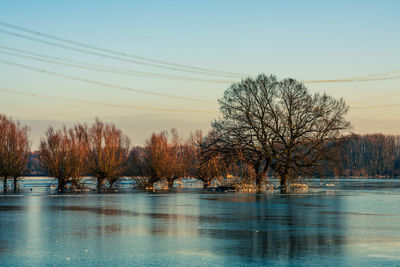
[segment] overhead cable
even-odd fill
[[[124,69],[101,65],[93,64],[88,64],[83,62],[51,56],[42,54],[14,48],[6,46],[0,45],[0,49],[0,53],[16,57],[28,59],[43,62],[79,68],[116,74],[129,75],[141,77],[155,78],[159,78],[171,80],[178,80],[199,82],[214,83],[221,83],[226,84],[233,83],[233,81],[211,79],[181,76],[158,73],[137,71],[128,69]],[[14,51],[21,54],[11,53],[7,51],[2,51],[1,49]]]
[[[372,109],[386,108],[395,107],[400,107],[400,104],[385,104],[383,105],[366,106],[356,107],[351,107],[351,109],[359,110]]]
[[[83,104],[95,105],[102,106],[119,108],[152,111],[170,112],[177,113],[215,113],[215,111],[207,110],[202,110],[180,109],[159,108],[155,108],[146,106],[138,106],[118,104],[107,103],[101,102],[81,100],[82,99],[67,98],[57,97],[34,93],[21,91],[0,88],[0,92],[3,92],[12,94],[28,96],[33,97],[46,99],[53,100],[69,102]]]
[[[94,50],[101,51],[107,53],[125,57],[132,58],[144,61],[155,63],[160,67],[160,65],[169,66],[174,67],[174,70],[178,70],[183,71],[184,69],[193,71],[194,72],[200,72],[204,74],[214,74],[227,76],[240,77],[247,76],[244,74],[236,73],[204,68],[188,65],[181,64],[160,60],[154,59],[126,53],[114,50],[104,48],[75,41],[64,38],[59,37],[41,32],[22,27],[8,23],[0,21],[0,25],[10,28],[25,32],[31,34],[49,39],[55,40],[61,42],[68,43],[77,46],[88,48]]]
[[[193,98],[175,95],[167,94],[159,92],[148,91],[140,89],[112,84],[93,80],[88,79],[75,76],[69,75],[64,74],[43,69],[38,68],[22,64],[6,60],[0,59],[0,62],[6,64],[26,69],[38,72],[73,80],[87,83],[120,90],[133,92],[143,94],[156,96],[175,99],[181,100],[198,102],[215,103],[215,101],[205,100],[206,99]]]

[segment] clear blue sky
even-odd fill
[[[0,21],[81,42],[146,57],[189,65],[254,75],[262,72],[276,74],[279,78],[291,77],[301,80],[312,80],[342,78],[400,69],[400,1],[181,1],[31,1],[1,0],[0,5]],[[51,96],[75,98],[92,101],[163,108],[209,110],[216,113],[198,114],[135,110],[68,103],[0,92],[0,111],[31,126],[34,148],[47,125],[59,125],[63,122],[90,121],[97,116],[108,121],[113,121],[127,132],[135,144],[140,144],[151,132],[175,126],[186,134],[191,129],[207,129],[211,120],[217,116],[217,100],[229,84],[188,82],[103,73],[18,58],[0,53],[0,59],[12,61],[65,74],[146,90],[194,98],[209,99],[215,103],[200,103],[127,92],[52,76],[0,63],[0,88],[24,91]],[[179,73],[87,55],[25,40],[0,33],[0,45],[91,63],[138,70],[199,77],[188,73]],[[349,103],[379,96],[400,92],[400,80],[323,84],[309,84],[311,91],[326,92],[336,97],[344,97]],[[400,107],[362,110],[351,110],[349,116],[357,132],[379,132],[400,134]],[[368,102],[357,106],[391,104],[399,103],[400,95]],[[0,26],[0,30],[16,31]]]

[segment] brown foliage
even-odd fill
[[[71,175],[71,185],[76,188],[80,188],[81,186],[80,179],[81,181],[82,176],[86,174],[88,170],[88,165],[89,145],[88,147],[89,139],[88,130],[86,125],[77,124],[74,128],[69,130],[70,146],[71,164],[73,167]]]
[[[46,138],[41,141],[40,148],[40,160],[42,164],[51,176],[57,178],[58,182],[58,191],[63,193],[69,181],[72,187],[78,188],[81,187],[80,181],[82,176],[88,173],[96,176],[99,188],[103,185],[104,181],[108,180],[110,187],[123,175],[124,169],[129,148],[129,139],[123,135],[121,131],[111,124],[105,124],[98,120],[95,123],[89,130],[86,125],[79,124],[69,130],[65,127],[57,131],[50,127],[46,134]]]
[[[137,187],[144,188],[153,188],[154,184],[162,180],[166,180],[168,184],[169,189],[173,188],[174,181],[179,178],[186,176],[187,170],[187,162],[189,150],[187,145],[182,141],[175,129],[171,129],[171,139],[168,138],[168,132],[164,131],[157,134],[153,133],[149,139],[145,141],[145,146],[142,148],[135,148],[131,150],[129,162],[130,176],[135,180]]]
[[[124,135],[121,130],[117,129],[113,124],[106,124],[97,119],[96,121],[89,131],[89,159],[90,173],[97,178],[97,184],[98,188],[101,188],[106,180],[108,181],[111,188],[118,179],[122,177],[125,171],[126,163],[129,151],[129,146],[130,142],[129,138]]]
[[[14,191],[18,190],[17,189],[17,181],[20,176],[24,174],[26,167],[29,154],[29,143],[27,135],[27,126],[21,126],[17,123],[3,115],[0,115],[0,176],[3,180],[3,185],[5,193],[7,190],[7,182],[8,178],[13,178],[14,184]]]
[[[71,129],[64,127],[56,132],[51,126],[46,133],[46,138],[41,140],[40,147],[40,160],[43,166],[48,172],[50,176],[57,178],[58,182],[58,192],[64,192],[68,182],[77,187],[79,187],[79,181],[87,170],[88,150],[87,141],[88,143],[87,127],[83,125],[78,125]]]

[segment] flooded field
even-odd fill
[[[121,182],[119,192],[99,193],[89,192],[59,195],[49,185],[55,182],[49,178],[24,179],[21,186],[22,193],[0,194],[0,266],[87,265],[113,265],[117,266],[138,265],[198,266],[213,265],[233,266],[280,265],[345,265],[349,266],[386,264],[395,265],[400,264],[400,180],[395,179],[345,180],[310,180],[310,189],[307,193],[288,194],[272,193],[268,194],[212,193],[198,190],[195,182],[189,181],[189,189],[154,193],[132,191],[129,181]]]

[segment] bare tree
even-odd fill
[[[114,124],[106,124],[97,119],[96,121],[90,130],[90,151],[89,155],[90,165],[90,173],[97,178],[97,186],[100,190],[106,180],[108,181],[110,188],[112,188],[115,182],[123,176],[129,151],[129,146],[130,142],[129,138],[124,135],[121,130],[117,129]]]
[[[238,83],[232,84],[225,92],[223,97],[219,101],[222,117],[213,122],[214,134],[214,147],[227,158],[231,160],[236,157],[237,151],[241,151],[242,155],[246,158],[248,163],[253,165],[255,173],[255,180],[257,191],[261,191],[263,182],[273,157],[270,147],[274,145],[275,138],[274,135],[274,128],[269,126],[274,124],[275,118],[267,111],[271,108],[279,86],[279,81],[273,76],[260,75],[255,79],[248,78]]]
[[[3,115],[0,115],[0,176],[3,180],[3,187],[5,193],[7,190],[7,182],[8,178],[13,178],[14,186],[14,191],[17,191],[17,182],[19,177],[23,175],[26,169],[29,153],[29,143],[27,133],[27,126],[21,126],[17,123]]]
[[[212,124],[218,136],[217,140],[221,151],[227,151],[228,155],[235,151],[240,150],[248,163],[252,164],[256,177],[257,191],[261,190],[261,182],[269,167],[279,176],[282,188],[286,188],[289,180],[304,175],[314,172],[323,161],[330,160],[329,153],[339,142],[335,142],[345,130],[349,129],[350,125],[345,119],[348,108],[342,99],[337,100],[324,94],[310,94],[304,85],[292,79],[278,81],[275,76],[260,75],[254,79],[249,78],[233,85],[225,91],[223,98],[219,100],[222,117]]]
[[[88,137],[87,126],[79,124],[73,128],[68,129],[64,126],[62,129],[55,131],[52,127],[48,129],[45,140],[43,138],[40,145],[39,158],[43,166],[48,172],[50,176],[57,178],[58,182],[58,192],[64,192],[69,182],[70,182],[72,187],[79,188],[81,177],[88,171]]]
[[[71,164],[70,141],[66,127],[56,131],[51,127],[50,127],[46,133],[46,138],[41,140],[39,153],[40,153],[39,158],[43,166],[48,172],[50,176],[56,178],[58,181],[58,192],[64,192],[67,185],[68,179],[73,176],[73,167]]]
[[[70,158],[71,156],[70,162],[71,166],[73,166],[71,175],[70,179],[71,185],[76,188],[80,188],[82,186],[81,181],[82,177],[89,171],[88,161],[89,151],[89,140],[88,129],[86,125],[77,124],[73,129],[69,129],[70,148]]]
[[[175,180],[185,177],[187,167],[186,163],[187,153],[189,152],[179,136],[177,130],[173,128],[171,131],[171,141],[166,144],[168,144],[169,164],[169,172],[166,177],[168,184],[168,188],[172,190]]]
[[[217,150],[211,148],[212,142],[208,141],[212,138],[206,137],[204,138],[201,131],[197,131],[190,136],[185,147],[186,151],[185,155],[187,170],[188,174],[197,179],[203,182],[203,188],[206,189],[210,187],[213,180],[221,175],[220,160],[220,155]]]
[[[277,93],[277,97],[271,106],[269,114],[275,118],[274,129],[275,144],[271,149],[276,156],[273,161],[272,166],[273,170],[280,176],[281,188],[286,189],[289,180],[294,179],[299,176],[306,176],[315,173],[325,161],[331,161],[335,160],[335,147],[341,144],[342,133],[350,129],[350,123],[344,118],[348,111],[348,107],[342,99],[337,100],[325,94],[311,94],[304,85],[292,79],[286,79],[280,82]]]
[[[147,168],[147,164],[145,161],[145,151],[143,147],[137,146],[138,147],[133,147],[129,154],[128,159],[126,172],[126,176],[130,177],[134,181],[136,189],[148,189],[153,187],[153,186],[148,175]]]
[[[166,132],[162,132],[158,134],[153,133],[150,138],[146,140],[145,145],[143,149],[143,164],[142,171],[144,176],[148,178],[148,183],[153,187],[155,183],[161,180],[170,176],[171,172],[171,166],[170,164],[171,160],[171,156],[170,149]]]

